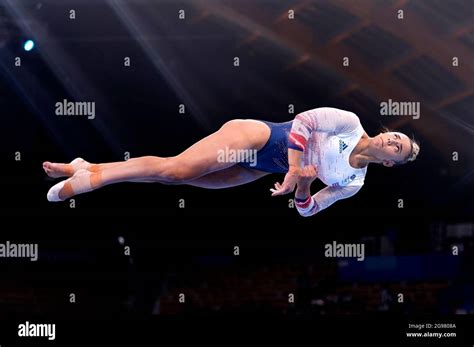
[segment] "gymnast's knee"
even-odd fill
[[[183,184],[193,180],[197,177],[190,166],[178,157],[163,158],[165,159],[159,165],[155,165],[151,176],[155,178],[160,181],[170,184]]]

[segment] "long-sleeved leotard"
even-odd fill
[[[293,121],[288,143],[288,148],[303,151],[303,159],[304,165],[315,165],[318,170],[318,178],[328,186],[304,201],[297,201],[296,205],[299,213],[303,216],[310,216],[328,207],[340,199],[344,199],[352,196],[358,192],[364,183],[367,167],[361,168],[355,168],[350,165],[349,160],[350,155],[364,133],[358,117],[354,113],[334,108],[324,107],[306,111],[297,115]]]

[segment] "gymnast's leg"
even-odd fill
[[[72,196],[103,187],[110,184],[122,182],[150,181],[168,184],[185,184],[213,172],[226,169],[235,165],[235,163],[217,161],[220,150],[258,150],[264,146],[270,135],[270,129],[262,122],[251,120],[234,120],[226,123],[216,132],[197,142],[178,156],[165,158],[149,156],[137,158],[104,166],[94,168],[93,164],[89,169],[80,169],[70,178],[55,185],[48,193],[48,201],[59,201],[64,200]]]
[[[186,183],[188,185],[208,189],[222,189],[234,187],[250,183],[269,174],[269,173],[257,170],[245,168],[238,165],[231,166],[233,167],[210,173],[190,182]]]
[[[217,189],[230,188],[252,182],[269,174],[262,171],[245,168],[235,164],[234,166],[208,174],[184,184],[208,189]],[[71,176],[76,172],[80,170],[80,168],[73,168],[71,164],[52,163],[46,162],[49,169],[45,169],[51,177],[56,177]],[[82,168],[93,172],[98,172],[101,170],[119,165],[124,162],[115,162],[99,164],[91,164],[79,158],[81,160]],[[172,185],[174,184],[178,185],[183,183],[175,182],[177,183],[161,181],[159,182],[154,179],[141,178],[132,180],[128,182],[147,183],[159,183]],[[132,158],[133,161],[141,158]],[[80,161],[76,160],[76,164]]]

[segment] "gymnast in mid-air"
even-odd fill
[[[53,186],[47,193],[48,201],[63,201],[76,195],[92,191],[111,184],[123,182],[155,182],[165,184],[183,184],[210,189],[222,189],[246,184],[272,173],[285,173],[283,183],[277,182],[271,190],[272,197],[295,192],[295,204],[301,216],[311,216],[323,210],[339,200],[354,196],[363,186],[368,165],[374,163],[390,167],[416,160],[420,148],[417,142],[400,132],[382,132],[372,138],[365,132],[358,117],[353,112],[327,107],[320,107],[300,113],[291,121],[279,123],[248,119],[239,119],[228,121],[217,131],[197,142],[177,156],[169,157],[146,156],[130,159],[126,161],[97,164],[90,163],[79,157],[68,164],[44,162],[42,167],[50,178],[69,177]],[[311,184],[317,177],[327,186],[311,196]],[[244,155],[222,156],[224,152]]]

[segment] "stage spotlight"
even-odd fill
[[[24,44],[24,50],[26,51],[30,51],[34,48],[35,44],[34,41],[31,40],[27,40]]]

